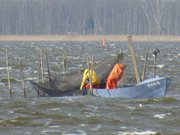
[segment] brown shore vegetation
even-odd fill
[[[127,41],[127,39],[128,35],[104,35],[106,36],[100,35],[0,35],[0,41],[102,41],[103,37],[107,42],[110,41],[117,41],[122,42]],[[153,41],[162,42],[179,42],[180,40],[180,36],[167,36],[149,35],[132,35],[133,41],[142,42],[146,41],[149,42],[155,42]]]

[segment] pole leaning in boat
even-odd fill
[[[137,83],[140,83],[140,77],[137,63],[136,56],[136,55],[132,41],[132,36],[130,35],[126,38],[128,38],[128,45],[131,55],[133,66],[134,70]]]
[[[145,57],[145,60],[143,69],[141,78],[142,82],[145,78],[145,74],[147,63],[148,58],[149,50],[150,47],[148,45]]]

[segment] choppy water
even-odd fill
[[[172,79],[172,83],[166,97],[161,99],[140,100],[110,99],[92,97],[86,96],[88,97],[43,97],[37,98],[37,95],[35,91],[27,80],[38,78],[38,54],[40,49],[47,49],[48,51],[49,64],[52,74],[56,76],[62,73],[63,48],[67,50],[67,71],[72,72],[85,66],[87,58],[94,54],[94,58],[96,62],[100,62],[104,58],[118,53],[122,47],[125,57],[123,63],[127,64],[124,83],[134,81],[134,76],[131,61],[126,42],[121,43],[117,42],[108,43],[108,47],[102,47],[99,42],[16,42],[0,42],[0,77],[1,81],[0,86],[0,135],[58,135],[62,134],[67,135],[115,135],[119,134],[130,135],[149,135],[153,134],[158,135],[176,135],[180,134],[180,85],[179,81],[180,77],[180,48],[179,43],[171,42],[150,42],[134,43],[138,57],[139,70],[142,71],[145,52],[148,45],[150,45],[150,53],[156,46],[161,52],[158,57],[158,66],[157,70],[158,74],[170,77]],[[23,98],[23,89],[21,83],[12,83],[13,98],[10,98],[8,87],[6,81],[7,77],[6,73],[5,48],[9,50],[10,77],[21,81],[20,70],[20,66],[17,64],[19,57],[23,57],[23,65],[26,82],[25,83],[27,98]],[[153,75],[152,68],[153,60],[151,55],[149,55],[148,67],[146,77],[149,77]],[[46,70],[46,61],[44,61],[44,69]]]

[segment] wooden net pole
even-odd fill
[[[41,67],[40,56],[40,52],[38,55],[38,82],[41,83],[41,71],[40,73]],[[40,91],[38,87],[37,89],[37,93],[38,99],[40,96]]]
[[[141,75],[142,82],[145,78],[145,74],[147,62],[148,58],[149,50],[149,46],[148,46],[145,57],[145,60],[143,69],[142,76]]]
[[[90,95],[92,95],[92,80],[93,68],[93,64],[94,58],[92,53],[91,61],[90,74]]]
[[[12,96],[12,92],[11,87],[10,76],[9,67],[8,54],[8,49],[7,48],[5,49],[6,55],[6,63],[7,71],[8,85],[10,96],[11,98]]]
[[[22,62],[22,58],[20,58],[20,64],[21,70],[22,84],[24,95],[25,98],[26,96],[25,84],[24,77],[23,66]]]
[[[66,59],[67,53],[65,49],[64,48],[63,55],[63,71],[64,75],[66,72]]]
[[[44,81],[44,75],[43,62],[43,54],[41,49],[40,51],[40,64],[41,74],[41,78],[42,84]]]
[[[47,48],[45,52],[46,60],[47,68],[48,76],[50,84],[51,86],[51,80],[52,82],[51,78],[51,75],[49,65],[48,56],[48,52]]]
[[[128,36],[128,45],[131,55],[131,57],[132,61],[135,74],[135,76],[137,83],[140,83],[140,77],[137,63],[136,57],[136,53],[134,49],[134,47],[132,41],[132,36],[130,36],[132,35]]]

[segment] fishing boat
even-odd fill
[[[123,57],[122,53],[121,53],[117,56],[106,59],[101,63],[98,65],[94,66],[94,69],[98,74],[101,80],[102,84],[105,84],[99,89],[94,89],[82,91],[78,91],[81,83],[82,78],[79,74],[79,71],[76,72],[69,75],[66,75],[65,78],[60,76],[59,78],[55,78],[55,79],[49,77],[49,81],[43,83],[39,83],[32,81],[31,82],[36,88],[37,93],[39,94],[40,92],[44,93],[49,96],[53,97],[62,96],[72,96],[81,94],[82,95],[92,95],[100,97],[113,98],[119,97],[120,98],[139,99],[160,98],[165,96],[171,82],[171,79],[167,77],[161,77],[157,75],[156,74],[156,64],[157,54],[161,52],[157,49],[153,52],[154,62],[154,73],[153,77],[147,79],[143,79],[145,78],[145,72],[148,54],[149,52],[149,47],[146,55],[146,59],[145,64],[143,70],[143,75],[140,79],[139,73],[138,66],[136,59],[136,56],[132,42],[132,37],[130,36],[129,35],[128,40],[129,44],[128,45],[131,55],[135,75],[137,83],[136,83],[132,85],[127,85],[120,88],[110,89],[109,90],[105,89],[106,82],[107,78],[115,64],[120,62],[121,61]]]
[[[119,98],[136,99],[146,99],[157,98],[161,98],[165,96],[169,87],[170,83],[171,83],[171,79],[166,77],[163,77],[158,76],[151,78],[143,81],[138,84],[126,86],[120,88],[112,89],[92,89],[92,92],[93,96],[103,97],[108,98]],[[90,92],[91,91],[88,91],[88,95]]]
[[[86,94],[91,95],[102,97],[111,98],[119,98],[138,99],[144,99],[157,98],[161,98],[165,96],[169,87],[170,83],[171,83],[171,79],[167,77],[161,77],[156,74],[156,66],[157,54],[160,53],[159,49],[156,48],[153,52],[152,54],[154,58],[154,66],[153,64],[154,69],[154,73],[153,77],[146,79],[143,78],[145,77],[140,78],[138,69],[138,65],[136,60],[136,56],[132,42],[132,38],[130,35],[128,38],[129,45],[128,43],[128,46],[131,53],[134,70],[137,83],[133,85],[127,85],[123,87],[119,88],[111,89],[92,89],[87,91]],[[143,72],[143,76],[145,75],[145,71],[147,60],[148,55],[149,51],[149,47],[148,47],[146,55],[146,59]]]

